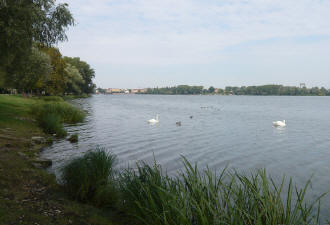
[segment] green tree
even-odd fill
[[[317,87],[312,87],[310,90],[310,94],[316,96],[320,95],[320,89]]]
[[[73,57],[75,58],[69,57],[64,57],[65,62],[70,64],[78,69],[84,81],[80,86],[82,92],[85,93],[90,94],[88,93],[93,93],[95,88],[95,84],[93,83],[93,79],[95,76],[95,71],[91,68],[89,64],[79,59],[81,58],[77,57]]]
[[[215,92],[215,88],[212,86],[210,86],[208,90],[209,93],[214,93]]]
[[[50,78],[46,85],[46,92],[50,94],[57,95],[63,94],[65,90],[66,86],[66,77],[67,75],[65,69],[67,64],[66,63],[63,59],[61,54],[57,48],[51,47],[46,47],[44,46],[40,49],[44,52],[49,55],[50,59],[51,59],[51,63],[53,70],[50,76]]]
[[[324,96],[328,95],[327,94],[327,90],[323,87],[321,87],[319,95]]]
[[[23,65],[25,69],[22,71],[16,71],[16,73],[12,74],[10,82],[11,86],[15,87],[19,90],[25,92],[39,92],[45,89],[45,84],[49,81],[52,71],[52,67],[50,57],[45,53],[41,51],[37,48],[33,46],[31,53]]]
[[[81,94],[82,92],[81,88],[80,88],[84,83],[84,81],[79,71],[76,67],[71,65],[72,64],[67,64],[65,69],[66,75],[66,88],[65,92],[70,93],[77,94]]]
[[[5,71],[6,81],[10,81],[11,79],[10,75],[20,72],[25,72],[25,63],[31,53],[33,43],[49,46],[56,43],[67,39],[65,32],[68,27],[74,24],[74,20],[69,10],[67,4],[55,4],[55,0],[0,0],[0,70]]]

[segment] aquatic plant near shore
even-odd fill
[[[62,124],[60,116],[54,113],[48,113],[50,114],[46,114],[39,118],[38,117],[38,122],[39,126],[43,128],[44,132],[48,133],[49,134],[56,134],[57,137],[64,137],[68,134],[67,133]]]
[[[70,143],[74,143],[78,142],[78,134],[72,134],[68,139],[68,141],[72,142]]]
[[[51,103],[46,103],[36,104],[32,106],[32,112],[37,118],[52,113],[56,114],[60,116],[62,122],[70,124],[78,123],[79,122],[83,122],[85,116],[83,112],[81,110],[66,102],[49,102]]]
[[[62,181],[65,188],[70,195],[75,199],[84,202],[90,202],[97,206],[103,206],[112,207],[117,201],[116,188],[114,180],[115,171],[114,166],[116,162],[116,157],[102,149],[98,148],[94,151],[89,151],[84,155],[73,160],[63,167],[62,172]]]
[[[166,174],[162,174],[159,166],[155,165],[151,167],[145,164],[138,166],[138,173],[133,171],[124,175],[124,192],[129,194],[125,200],[129,214],[133,215],[141,224],[187,224],[199,224],[203,225],[214,224],[249,224],[253,225],[304,224],[319,224],[319,213],[317,205],[319,202],[319,197],[314,203],[307,205],[304,200],[306,191],[310,184],[309,181],[303,189],[293,188],[291,179],[288,188],[284,193],[284,178],[278,187],[270,177],[267,177],[265,170],[258,170],[256,173],[249,176],[240,174],[236,172],[232,173],[225,170],[218,176],[208,169],[202,172],[199,171],[197,165],[193,166],[184,158],[185,171],[181,173],[176,178],[169,178]],[[313,216],[313,209],[316,209],[317,213]],[[283,195],[287,196],[287,200],[283,200]]]
[[[62,123],[75,124],[83,121],[86,115],[82,111],[77,108],[66,102],[48,102],[46,103],[40,103],[36,104],[31,107],[31,112],[36,119],[40,127],[47,133],[52,134],[56,133],[57,137],[62,137],[66,136],[66,132],[63,127]]]
[[[210,225],[225,224],[276,225],[280,224],[287,225],[295,225],[308,224],[313,225],[320,224],[319,214],[320,210],[320,200],[323,195],[308,204],[305,199],[306,192],[310,185],[310,181],[302,188],[293,187],[293,180],[286,180],[283,176],[282,182],[278,185],[267,174],[265,170],[259,170],[249,175],[241,174],[237,172],[230,172],[224,169],[219,175],[209,169],[200,172],[197,166],[191,165],[189,161],[183,158],[184,170],[175,177],[171,177],[162,171],[161,166],[155,163],[151,166],[143,162],[139,162],[136,169],[127,169],[114,176],[113,169],[106,169],[100,179],[97,171],[104,166],[96,167],[95,163],[103,165],[108,161],[106,157],[101,157],[95,161],[87,160],[91,154],[106,155],[112,159],[109,154],[99,149],[94,153],[90,152],[83,156],[70,162],[65,168],[63,178],[68,192],[76,196],[80,200],[94,202],[96,197],[105,201],[110,200],[121,211],[131,218],[134,224],[173,225]],[[112,167],[114,163],[105,164]],[[109,183],[112,189],[106,188]],[[285,184],[288,181],[287,189]],[[102,193],[106,193],[102,198]],[[86,188],[92,186],[94,188]]]

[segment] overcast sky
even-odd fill
[[[58,45],[62,54],[73,57],[77,56],[91,65],[96,71],[95,83],[99,87],[136,88],[170,86],[182,84],[222,87],[231,86],[270,84],[299,85],[302,81],[308,86],[324,86],[330,89],[330,0],[63,0],[59,2],[67,2],[78,24],[67,32],[69,41]]]

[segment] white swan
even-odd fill
[[[284,120],[282,121],[277,121],[273,122],[273,126],[280,127],[285,127],[286,125],[286,121]]]
[[[159,116],[157,113],[156,118],[157,119],[153,119],[155,118],[148,120],[148,123],[152,124],[159,123]]]

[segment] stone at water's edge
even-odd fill
[[[35,167],[47,168],[51,166],[52,165],[52,161],[48,159],[41,158],[37,158],[33,160],[33,165],[37,166]]]
[[[31,139],[32,144],[42,144],[46,142],[46,139],[43,137],[39,136],[35,136],[31,138]]]

